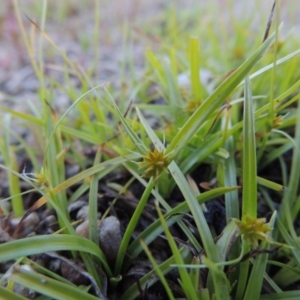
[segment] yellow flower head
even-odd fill
[[[143,156],[143,160],[140,162],[138,164],[141,169],[144,169],[144,172],[143,177],[152,177],[152,176],[156,179],[160,176],[162,172],[166,170],[168,166],[171,161],[170,154],[166,155],[165,156],[164,151],[159,150],[155,147],[154,150],[150,150]]]
[[[25,173],[25,169],[24,169],[22,174],[29,179],[35,182],[39,187],[43,188],[48,186],[47,180],[45,175],[44,170],[45,169],[41,168],[41,172],[39,173]]]
[[[273,128],[279,127],[283,122],[283,116],[276,116],[273,120]]]
[[[252,246],[252,248],[257,248],[258,246],[258,241],[267,241],[272,242],[271,238],[267,234],[267,232],[271,231],[273,229],[269,223],[266,223],[266,219],[265,218],[261,218],[253,219],[247,216],[246,215],[245,221],[242,221],[235,219],[234,220],[240,230],[239,235],[243,235],[244,238],[246,242]]]

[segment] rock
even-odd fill
[[[121,238],[120,224],[119,220],[115,216],[111,216],[104,219],[105,220],[98,221],[99,245],[101,249],[110,263],[114,263],[118,252],[122,237]],[[89,238],[89,221],[87,220],[76,227],[76,233],[80,236],[85,238]]]
[[[78,220],[83,219],[81,220],[86,220],[88,217],[89,205],[85,205],[81,207],[78,212],[76,216],[77,221]]]
[[[79,225],[78,225],[76,229],[76,233],[80,236],[88,239],[89,237],[89,221],[87,220],[85,221]]]
[[[122,237],[121,238],[120,224],[119,220],[115,217],[114,216],[110,216],[101,221],[99,227],[99,243],[101,248],[109,262],[113,263],[115,261],[120,245]]]
[[[10,223],[11,227],[15,229],[19,226],[20,226],[19,231],[18,229],[17,236],[15,237],[20,238],[25,237],[32,234],[35,230],[35,229],[38,225],[40,221],[39,215],[35,212],[31,212],[25,219],[23,219],[21,224],[20,225],[21,218],[13,218]]]

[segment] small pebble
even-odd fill
[[[106,256],[109,262],[113,263],[115,261],[121,242],[122,237],[121,236],[120,224],[119,220],[115,217],[114,216],[110,216],[101,221],[101,222],[99,226],[99,241],[100,247]]]
[[[88,213],[89,207],[88,205],[84,205],[84,206],[80,208],[76,216],[77,221],[78,220],[83,219],[81,220],[86,220],[88,217]]]
[[[122,237],[121,238],[120,222],[115,216],[111,216],[104,219],[105,220],[98,221],[99,243],[100,248],[101,248],[109,262],[114,263],[119,249]],[[76,231],[77,234],[82,237],[87,238],[89,237],[89,221],[87,220],[77,226]]]

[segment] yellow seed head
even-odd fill
[[[155,150],[149,150],[144,157],[142,161],[138,163],[139,167],[144,170],[143,178],[144,177],[151,177],[158,178],[161,174],[162,172],[166,170],[171,160],[170,155],[166,155],[165,156],[164,151],[161,151],[156,148],[153,149]]]
[[[239,227],[240,231],[239,235],[243,235],[246,242],[252,246],[252,248],[257,248],[258,246],[258,241],[267,241],[272,242],[271,238],[267,235],[267,232],[271,231],[273,229],[269,223],[266,223],[266,219],[265,218],[261,218],[253,219],[247,216],[246,215],[245,221],[241,221],[236,219],[234,220],[238,227]]]

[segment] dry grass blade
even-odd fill
[[[263,39],[263,42],[268,38],[270,30],[272,23],[274,13],[276,4],[276,0],[274,0],[274,1],[270,14],[267,24],[267,25]]]

